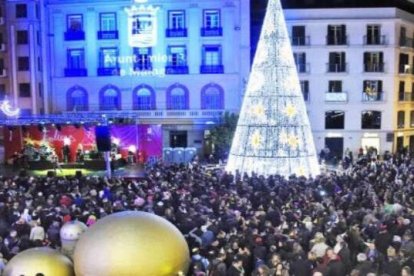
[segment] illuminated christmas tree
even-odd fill
[[[262,175],[278,174],[286,177],[293,174],[307,176],[314,176],[320,173],[313,139],[304,101],[301,90],[282,8],[280,0],[269,0],[266,14],[246,93],[244,97],[239,119],[227,165],[227,171],[235,172],[237,170],[248,173],[255,172]]]

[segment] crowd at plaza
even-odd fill
[[[292,177],[287,180],[279,177],[242,176],[225,174],[220,170],[207,170],[205,166],[195,164],[188,166],[165,166],[161,164],[148,168],[146,180],[122,179],[118,178],[108,179],[94,177],[72,178],[47,178],[17,177],[0,179],[0,251],[3,258],[0,262],[0,268],[17,253],[32,247],[45,245],[60,248],[59,230],[64,223],[71,220],[79,220],[90,226],[107,214],[127,210],[138,210],[152,212],[167,219],[179,228],[189,243],[192,261],[189,275],[263,275],[294,275],[298,276],[317,275],[330,276],[353,275],[372,275],[409,276],[414,268],[414,163],[409,156],[394,156],[385,161],[376,161],[356,163],[344,172],[334,172],[312,179]]]

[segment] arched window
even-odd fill
[[[142,85],[138,86],[134,89],[133,93],[133,97],[134,109],[137,110],[152,110],[156,109],[155,98],[155,91],[150,86],[146,85]]]
[[[204,109],[217,110],[224,109],[224,92],[222,87],[216,84],[210,84],[203,87],[201,93],[201,108]]]
[[[108,110],[106,111],[113,110],[120,110],[121,108],[121,95],[120,91],[117,87],[110,85],[106,85],[108,86],[103,87],[100,92],[100,110]]]
[[[189,109],[189,94],[188,90],[185,86],[178,84],[176,84],[168,88],[167,93],[167,109],[174,110],[184,110]]]
[[[74,86],[67,91],[67,111],[87,111],[88,109],[88,94],[85,88],[78,86]]]

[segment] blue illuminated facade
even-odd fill
[[[243,91],[250,69],[250,0],[221,1],[217,0],[204,0],[187,2],[170,0],[146,1],[82,1],[45,0],[41,1],[6,1],[3,14],[5,31],[13,33],[6,43],[11,52],[9,58],[0,56],[0,66],[12,73],[0,81],[5,83],[4,91],[19,106],[28,113],[35,114],[47,113],[52,114],[83,112],[114,114],[121,112],[127,114],[141,124],[159,124],[163,125],[165,146],[170,146],[171,133],[178,131],[187,133],[187,146],[201,147],[206,126],[218,120],[224,111],[237,112],[241,104]],[[17,71],[18,58],[24,54],[28,56],[29,70],[22,72]],[[20,83],[28,83],[26,97],[18,94]]]

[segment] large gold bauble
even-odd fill
[[[183,236],[175,226],[166,220],[160,217],[149,213],[133,211],[116,213],[103,218],[82,234],[76,246],[74,255],[75,271],[77,276],[144,276],[185,275],[188,269],[190,259],[188,246]]]
[[[38,248],[34,248],[23,251],[11,259],[7,265],[3,273],[3,276],[18,276],[22,275],[29,276],[34,276],[39,273],[41,273],[46,276],[75,276],[74,272],[73,265],[70,259],[57,251],[46,247],[42,247]]]

